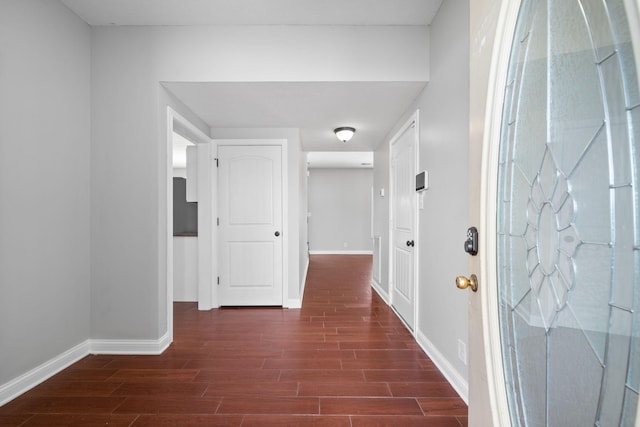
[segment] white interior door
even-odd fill
[[[281,306],[283,302],[283,255],[282,162],[280,146],[218,146],[219,200],[218,208],[219,224],[219,297],[221,306],[246,306],[250,305],[267,306]]]
[[[484,236],[480,284],[483,302],[481,312],[472,308],[470,321],[483,324],[486,370],[475,364],[470,371],[470,425],[564,426],[569,425],[638,426],[638,396],[640,388],[640,245],[640,155],[640,87],[637,70],[639,9],[637,1],[579,1],[565,2],[525,0],[518,2],[503,2],[502,17],[496,24],[497,32],[490,99],[485,131],[482,198],[472,194],[472,209],[481,207]],[[476,406],[484,387],[489,390],[491,418]],[[471,355],[483,360],[482,340],[471,340]],[[477,12],[490,17],[498,13],[478,6]],[[482,63],[472,58],[472,76],[474,63],[482,70]],[[483,25],[496,20],[484,18]]]
[[[415,289],[416,275],[415,271],[416,237],[416,226],[415,222],[416,210],[415,175],[417,154],[415,133],[417,128],[414,119],[407,124],[392,141],[390,149],[391,155],[391,192],[392,244],[391,248],[392,254],[391,284],[392,294],[391,299],[392,305],[409,327],[413,330],[415,319]]]

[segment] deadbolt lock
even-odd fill
[[[467,231],[467,239],[464,243],[464,251],[470,255],[475,256],[478,252],[478,231],[476,227],[470,227]]]

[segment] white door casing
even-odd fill
[[[279,306],[283,305],[283,229],[283,210],[282,147],[265,145],[261,146],[232,146],[218,145],[218,211],[219,225],[218,229],[219,249],[219,297],[220,305],[227,306]]]
[[[417,291],[417,254],[418,250],[417,237],[417,220],[415,182],[418,154],[418,112],[416,112],[390,141],[390,193],[391,201],[390,205],[391,233],[390,257],[391,261],[390,275],[391,303],[393,307],[411,330],[415,330]]]
[[[167,106],[166,111],[166,197],[166,257],[165,262],[166,288],[166,299],[167,333],[169,337],[169,341],[173,341],[173,223],[173,186],[172,182],[173,176],[173,135],[175,131],[198,145],[211,145],[211,138],[194,125],[186,118],[169,106]],[[208,294],[198,296],[200,310],[213,307],[211,274],[208,273]],[[212,230],[210,212],[208,225],[204,214],[199,213],[199,234],[205,237],[201,240],[207,240],[207,236],[211,236]],[[213,240],[209,240],[209,246],[213,245]],[[202,272],[198,271],[199,281]],[[203,243],[199,239],[199,244]]]
[[[520,2],[508,0],[501,2],[491,10],[492,18],[496,24],[494,41],[484,41],[492,44],[493,50],[490,59],[487,85],[486,112],[484,118],[484,132],[482,143],[480,176],[476,178],[480,183],[480,194],[475,196],[475,207],[479,205],[479,217],[482,233],[479,251],[479,265],[480,301],[476,300],[476,304],[481,306],[479,311],[470,312],[469,321],[474,323],[476,327],[469,326],[483,335],[479,342],[484,342],[484,347],[473,346],[470,350],[470,354],[483,353],[484,366],[477,366],[477,369],[470,369],[470,388],[474,385],[487,387],[490,413],[479,411],[483,418],[477,420],[470,418],[470,425],[482,425],[488,421],[487,416],[491,417],[491,425],[498,427],[506,427],[511,425],[507,403],[499,333],[496,264],[496,217],[497,167],[501,118],[509,57]],[[477,389],[470,393],[470,397],[483,392]],[[472,379],[472,375],[484,377]]]

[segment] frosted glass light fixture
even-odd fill
[[[353,136],[356,130],[352,127],[340,127],[333,130],[339,140],[345,143],[349,141]]]

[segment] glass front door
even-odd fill
[[[497,276],[503,365],[512,424],[524,426],[631,426],[635,423],[640,386],[640,284],[640,202],[638,173],[640,160],[640,93],[625,0],[522,0],[511,51],[500,138],[497,209]]]

